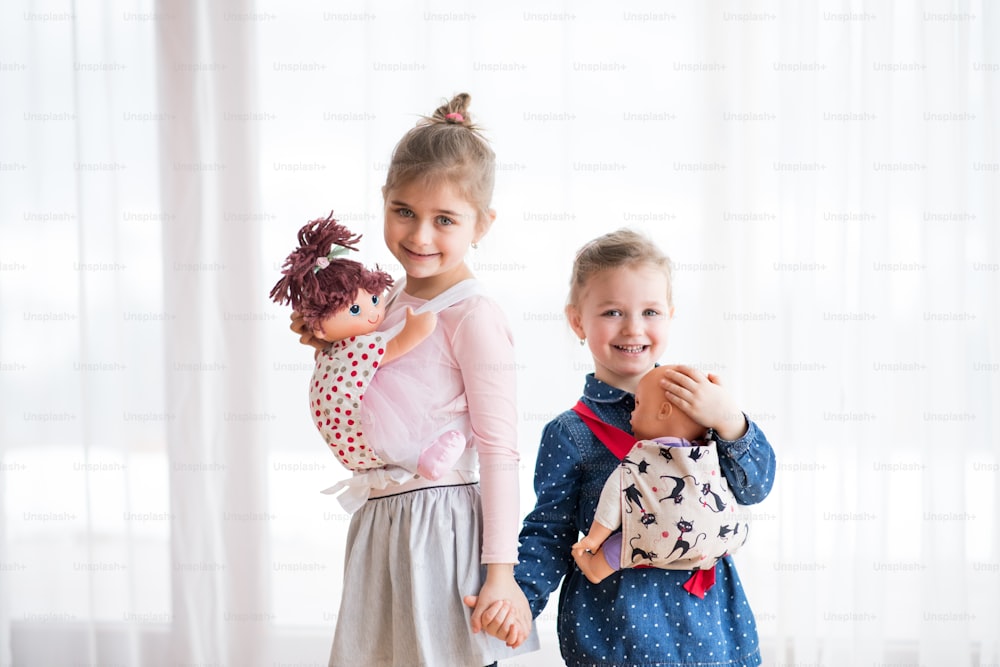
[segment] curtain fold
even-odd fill
[[[0,595],[0,664],[12,664],[10,609],[9,599],[7,595]],[[7,552],[6,521],[0,521],[0,562],[6,564],[10,562]],[[7,516],[5,504],[6,488],[6,464],[0,470],[0,516]],[[10,590],[10,584],[8,580],[7,567],[2,567],[0,571],[0,591]],[[4,461],[3,448],[0,446],[0,464]],[[0,352],[4,348],[0,347]]]
[[[223,11],[239,15],[253,10],[253,3],[227,3],[225,8],[193,2],[163,4],[174,20],[158,24],[158,85],[161,111],[171,120],[160,125],[160,185],[163,211],[179,224],[163,225],[166,396],[167,432],[170,472],[173,619],[172,658],[177,663],[259,664],[266,659],[271,616],[268,604],[268,506],[265,482],[266,458],[259,426],[269,415],[260,401],[259,323],[267,320],[258,273],[260,236],[256,216],[245,214],[258,210],[257,153],[253,125],[241,120],[254,107],[252,22],[223,20]]]

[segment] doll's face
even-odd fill
[[[376,330],[383,319],[385,307],[381,294],[372,294],[360,288],[354,300],[349,306],[326,318],[321,323],[321,328],[316,329],[313,333],[316,337],[329,342],[340,340],[353,336],[369,334]]]
[[[648,372],[641,378],[635,393],[636,406],[632,413],[630,422],[636,439],[650,439],[669,436],[682,438],[690,441],[702,438],[707,430],[698,424],[682,411],[667,400],[665,390],[659,385],[659,381],[670,366],[659,366]]]

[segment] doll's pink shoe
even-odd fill
[[[466,437],[456,429],[443,434],[420,455],[417,466],[417,473],[425,479],[436,480],[451,470],[466,449]]]

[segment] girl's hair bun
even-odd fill
[[[463,197],[478,209],[477,223],[489,220],[496,168],[495,155],[487,140],[481,135],[480,127],[474,125],[468,110],[472,97],[466,93],[460,93],[437,108],[431,116],[423,116],[400,140],[393,151],[382,192],[385,198],[394,188],[419,180],[423,187],[437,179],[446,179],[458,188]]]
[[[471,117],[468,110],[471,100],[471,96],[466,93],[461,93],[456,95],[448,102],[442,105],[435,110],[430,119],[434,123],[440,123],[461,125],[470,129],[474,129]]]

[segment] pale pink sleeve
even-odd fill
[[[517,436],[516,370],[512,337],[504,315],[495,302],[481,297],[471,297],[470,307],[454,330],[452,347],[464,381],[474,445],[477,450],[480,463],[480,480],[484,520],[482,563],[516,563],[520,523]]]

